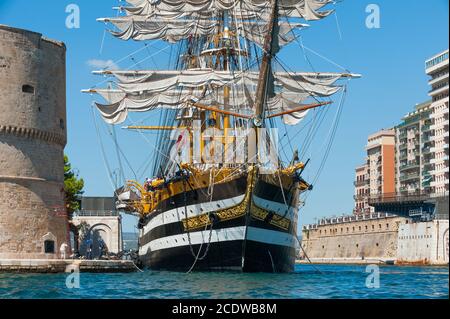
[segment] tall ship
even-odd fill
[[[162,40],[175,48],[176,57],[171,70],[154,69],[102,70],[93,73],[107,77],[110,83],[107,87],[85,90],[104,99],[94,105],[106,124],[138,132],[153,132],[158,136],[153,152],[151,177],[143,180],[129,180],[116,192],[118,209],[139,216],[139,259],[144,266],[157,270],[194,271],[293,272],[296,258],[298,217],[302,194],[314,188],[302,175],[309,161],[302,161],[297,150],[292,147],[287,155],[279,144],[280,136],[286,133],[286,126],[299,126],[312,110],[332,107],[331,96],[345,88],[341,83],[359,75],[349,73],[294,72],[277,55],[284,47],[299,42],[300,32],[309,26],[304,22],[323,19],[334,11],[324,8],[333,2],[326,0],[127,0],[127,4],[117,8],[117,17],[98,19],[111,26],[110,34],[124,41],[142,41],[151,55],[153,49],[146,44]],[[124,125],[134,111],[148,116],[159,116],[159,125]]]

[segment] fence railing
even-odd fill
[[[369,204],[382,203],[400,202],[417,201],[421,201],[428,200],[432,198],[435,198],[448,196],[448,192],[440,193],[436,193],[429,191],[419,191],[415,192],[409,192],[391,193],[387,193],[376,195],[370,195],[368,199]]]
[[[115,211],[78,211],[74,213],[74,217],[114,217],[119,216],[119,212]]]

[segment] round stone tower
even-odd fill
[[[41,34],[0,25],[0,184],[0,259],[51,259],[59,257],[59,248],[62,243],[68,243],[68,222],[64,204],[64,184],[63,153],[66,142],[66,80],[65,61],[66,49],[64,44],[44,38]]]

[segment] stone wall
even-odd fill
[[[400,264],[421,264],[444,265],[449,263],[449,220],[436,220],[429,222],[401,224],[398,235],[398,245],[397,262]]]
[[[320,225],[313,229],[304,229],[302,236],[302,246],[310,260],[319,259],[349,259],[354,260],[371,259],[394,260],[396,257],[398,228],[404,219],[399,217],[388,217],[383,218],[357,221],[324,225]]]
[[[66,142],[66,82],[65,59],[66,49],[64,44],[43,38],[41,34],[0,25],[0,103],[1,107],[0,126],[0,258],[41,258],[46,259],[58,257],[59,247],[63,242],[68,242],[68,224],[64,206],[63,175],[63,153]],[[53,253],[45,253],[45,241],[49,252],[53,242]]]

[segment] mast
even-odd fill
[[[275,26],[278,21],[278,0],[274,0],[272,5],[268,31],[269,32],[265,40],[263,51],[264,51],[260,72],[257,88],[255,102],[255,118],[253,122],[256,127],[260,127],[263,125],[264,117],[264,108],[266,91],[268,82],[267,80],[269,75],[271,71],[272,53],[273,49],[273,43],[275,35]]]

